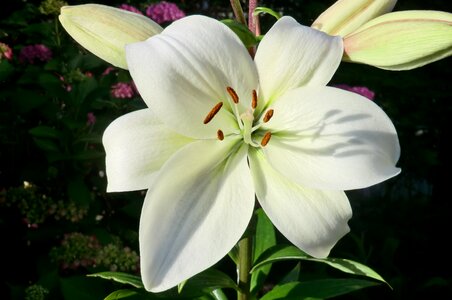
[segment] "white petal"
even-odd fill
[[[154,180],[157,172],[169,157],[186,144],[193,140],[180,135],[171,130],[158,120],[155,115],[150,109],[143,109],[122,116],[111,123],[104,132],[103,139],[103,143],[106,153],[106,170],[108,182],[107,192],[129,191],[149,188]]]
[[[286,238],[298,247],[312,256],[322,258],[328,256],[331,249],[339,239],[349,232],[348,221],[352,215],[350,204],[344,192],[340,191],[324,191],[307,188],[297,184],[282,175],[270,166],[261,150],[253,149],[250,154],[250,166],[259,202],[273,223]]]
[[[307,85],[326,85],[330,80],[340,63],[343,52],[343,45],[341,37],[333,37],[312,28],[300,25],[292,17],[283,17],[273,26],[265,36],[259,45],[255,58],[260,80],[260,91],[259,100],[262,99],[267,102],[271,102],[288,90]]]
[[[237,150],[237,141],[198,141],[187,146],[175,155],[162,169],[153,187],[148,191],[142,211],[139,234],[140,240],[141,273],[143,282],[147,290],[158,292],[168,289],[210,267],[224,257],[238,241],[244,232],[251,217],[254,206],[254,189],[246,158],[247,146],[243,146]]]
[[[390,119],[375,103],[357,94],[330,87],[307,87],[290,91],[278,100],[273,107],[275,114],[264,129],[272,131],[273,135],[269,143],[264,149],[270,163],[283,174],[298,183],[311,188],[337,190],[345,190],[362,188],[376,184],[398,174],[400,170],[395,166],[400,154],[400,150],[396,131]]]
[[[248,107],[251,100],[252,90],[257,88],[257,73],[255,65],[246,49],[238,38],[230,29],[220,22],[210,18],[201,16],[191,16],[177,21],[168,26],[162,33],[151,38],[144,42],[128,45],[126,49],[127,60],[130,72],[141,94],[148,106],[156,112],[167,126],[182,134],[197,138],[215,138],[219,127],[226,134],[238,128],[230,106],[231,99],[226,89],[230,85],[240,97],[240,102]],[[212,108],[220,101],[224,102],[224,106],[209,124],[204,125],[203,120]]]

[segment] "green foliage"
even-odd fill
[[[234,20],[228,19],[227,19],[220,21],[224,24],[230,28],[240,39],[245,46],[245,47],[249,48],[255,46],[258,42],[258,40],[256,36],[244,25]]]
[[[323,263],[343,272],[359,276],[363,276],[386,283],[386,282],[380,275],[370,268],[360,263],[348,259],[330,258],[320,259],[311,257],[299,249],[293,246],[281,245],[276,245],[263,253],[256,262],[251,272],[254,272],[267,265],[278,261],[291,260],[302,260]]]
[[[97,273],[88,275],[88,276],[93,277],[99,277],[104,279],[113,280],[120,283],[124,284],[128,284],[134,287],[143,289],[144,287],[140,277],[138,276],[120,272],[100,272],[102,273]]]
[[[138,225],[143,193],[107,194],[102,136],[107,125],[117,117],[146,106],[136,93],[130,98],[117,98],[112,93],[112,87],[119,82],[131,83],[128,72],[115,69],[78,46],[62,29],[56,18],[63,0],[30,1],[6,0],[0,12],[0,42],[11,46],[13,54],[12,60],[0,57],[0,219],[0,230],[3,239],[2,250],[1,298],[38,300],[51,299],[233,299],[236,293],[235,270],[226,258],[215,267],[185,282],[179,295],[177,288],[164,293],[152,294],[145,292],[138,276]],[[413,71],[393,73],[364,66],[343,64],[331,82],[368,87],[376,92],[376,103],[386,111],[397,127],[402,146],[401,167],[403,171],[400,177],[367,190],[348,192],[355,213],[350,225],[353,231],[334,248],[332,255],[349,259],[315,259],[290,246],[276,246],[287,242],[273,227],[261,209],[256,214],[252,280],[252,294],[263,299],[300,299],[299,294],[313,298],[327,298],[354,291],[346,299],[443,299],[452,297],[450,267],[444,259],[444,237],[448,236],[450,204],[447,198],[450,168],[450,116],[452,112],[450,85],[445,79],[452,77],[449,59]],[[292,16],[307,26],[333,1],[266,0],[258,3],[277,13]],[[223,19],[230,13],[229,2],[213,0],[204,8],[201,1],[177,1],[189,14],[200,13]],[[31,63],[20,59],[22,48],[41,43],[53,52],[49,60],[36,59]],[[398,1],[396,9],[418,9],[449,10],[447,1]],[[241,39],[248,48],[260,41],[243,25],[230,20],[224,21]],[[269,11],[260,10],[263,33],[276,21]],[[364,264],[376,267],[395,290],[384,286],[356,291],[385,281],[382,277]],[[125,1],[143,9],[149,2]],[[348,279],[324,279],[347,273]],[[129,282],[124,278],[134,278],[136,285],[121,285]],[[122,1],[109,1],[109,5],[120,5]],[[101,278],[86,277],[92,273]],[[352,276],[364,277],[369,280],[356,279]],[[101,280],[109,275],[113,280]],[[118,271],[124,272],[121,281]],[[75,0],[70,5],[83,3]]]
[[[260,256],[268,249],[276,244],[276,238],[275,231],[273,225],[262,209],[258,209],[255,214],[256,218],[256,226],[254,247],[253,256],[253,262],[255,263]],[[271,264],[269,264],[252,273],[251,280],[251,293],[257,293],[261,289],[266,278],[269,274],[271,269]]]
[[[290,300],[301,299],[305,300],[326,299],[346,294],[360,289],[377,285],[375,282],[353,279],[322,279],[324,280],[319,280],[303,282],[295,282],[289,283],[276,287],[270,292],[260,299],[263,300],[274,300],[281,299]]]

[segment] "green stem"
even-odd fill
[[[250,272],[252,265],[252,238],[249,234],[245,234],[245,236],[240,240],[238,244],[239,250],[239,259],[237,267],[238,269],[238,283],[239,289],[238,296],[238,300],[247,300],[251,299],[250,288],[251,276]]]
[[[240,1],[241,0],[230,0],[231,5],[235,16],[237,21],[240,23],[241,23],[246,26],[247,24]]]

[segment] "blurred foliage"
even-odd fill
[[[120,115],[145,107],[136,92],[131,98],[116,98],[111,88],[118,83],[132,81],[127,71],[112,68],[80,47],[66,34],[57,21],[56,11],[63,1],[27,1],[5,0],[0,11],[0,41],[12,47],[13,59],[0,59],[0,229],[3,241],[0,259],[2,266],[0,285],[1,299],[101,299],[117,288],[117,284],[84,276],[92,272],[122,270],[133,274],[138,271],[138,220],[143,198],[143,192],[106,194],[104,152],[101,142],[103,131],[109,123]],[[450,118],[452,112],[450,79],[452,75],[451,58],[415,70],[403,72],[389,72],[362,65],[342,64],[331,83],[368,87],[376,93],[375,101],[390,115],[398,131],[402,149],[400,163],[402,174],[387,182],[368,189],[348,192],[354,211],[350,233],[333,249],[333,256],[353,259],[373,267],[391,284],[394,290],[382,286],[339,297],[345,299],[452,299],[452,280],[447,244],[451,205],[447,195],[451,169]],[[268,0],[260,3],[280,13],[291,15],[307,26],[334,1]],[[228,1],[181,1],[176,2],[187,14],[198,13],[220,18],[231,17]],[[423,1],[399,0],[395,10],[417,9],[450,10],[448,1],[438,0]],[[20,59],[21,50],[28,45],[43,44],[51,50],[51,60],[28,62]],[[301,262],[301,280],[317,280],[326,274],[335,275],[335,271],[309,262]],[[272,269],[269,281],[262,292],[268,291],[275,282],[280,282],[295,267],[295,263],[285,262]],[[226,257],[217,267],[234,277],[235,271]],[[261,20],[264,33],[274,21],[272,17],[264,15]],[[152,2],[130,1],[124,1],[141,9]],[[102,0],[95,2],[118,6],[123,2]],[[70,5],[91,1],[69,1]],[[283,236],[277,235],[278,241],[284,241]]]

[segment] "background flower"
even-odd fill
[[[12,50],[7,44],[0,42],[0,61],[4,58],[8,60],[12,60],[12,56],[13,56]]]
[[[352,86],[344,84],[337,84],[332,86],[353,92],[354,92],[363,96],[371,100],[374,100],[375,94],[373,91],[368,88],[364,86]]]
[[[160,24],[177,20],[185,16],[185,14],[175,3],[163,1],[150,5],[146,10],[146,15],[155,21]]]
[[[19,60],[22,62],[33,64],[37,62],[45,62],[51,59],[52,57],[52,51],[46,46],[42,44],[34,44],[36,45],[31,45],[23,47],[20,52],[19,56]]]
[[[119,7],[119,8],[142,15],[142,12],[134,6],[126,4],[121,4]]]
[[[118,82],[111,87],[111,94],[114,98],[118,98],[122,99],[131,98],[135,95],[135,90],[133,82],[129,83],[125,82]]]

